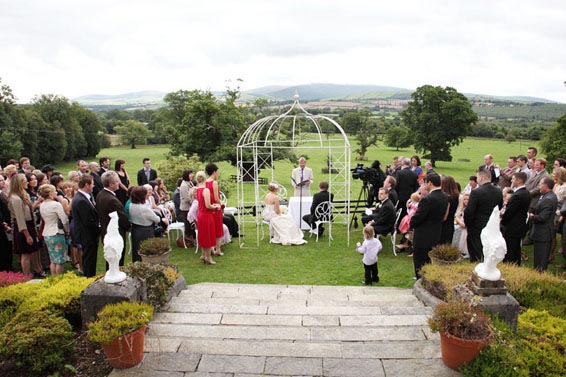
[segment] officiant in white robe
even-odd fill
[[[304,157],[300,157],[299,162],[299,167],[293,169],[292,174],[292,182],[294,189],[294,196],[299,197],[307,197],[311,196],[310,189],[310,185],[314,182],[313,177],[313,173],[311,168],[306,167],[306,160]]]

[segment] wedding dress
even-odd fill
[[[264,220],[270,223],[272,231],[272,236],[271,243],[279,243],[285,245],[301,245],[306,243],[307,241],[303,239],[303,234],[290,214],[281,214],[279,215],[275,213],[275,208],[273,204],[267,204],[262,215]]]

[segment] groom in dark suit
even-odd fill
[[[334,198],[334,194],[329,193],[328,190],[329,186],[328,182],[323,181],[319,183],[319,192],[313,196],[313,199],[309,214],[303,216],[303,220],[310,225],[313,231],[316,227],[316,223],[319,219],[316,215],[316,209],[319,204],[327,201],[332,202]],[[322,236],[324,229],[321,223],[318,229],[318,235]]]
[[[432,173],[425,176],[424,180],[424,184],[430,193],[420,201],[416,212],[411,219],[410,223],[410,227],[414,229],[413,244],[413,256],[415,275],[417,279],[420,278],[420,271],[423,265],[431,262],[428,253],[440,241],[442,229],[442,224],[447,214],[448,204],[448,197],[445,193],[441,191],[441,178],[437,173]]]
[[[529,191],[525,188],[525,183],[527,179],[527,174],[523,172],[517,172],[512,175],[511,180],[511,186],[514,191],[506,206],[505,210],[502,214],[501,221],[502,232],[506,242],[507,250],[504,261],[521,266],[521,240],[525,235],[527,231],[527,216],[531,198]]]
[[[82,264],[84,276],[88,277],[92,277],[96,275],[97,256],[98,250],[99,224],[98,212],[95,207],[94,199],[92,198],[93,184],[92,176],[85,175],[80,178],[78,185],[79,189],[73,198],[71,203],[72,215],[74,222],[73,242],[82,246]]]

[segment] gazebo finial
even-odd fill
[[[294,98],[295,102],[298,102],[300,96],[299,95],[296,89],[295,91]]]

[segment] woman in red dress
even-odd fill
[[[216,246],[213,255],[222,256],[221,246],[224,230],[223,232],[222,206],[220,202],[220,198],[218,184],[217,179],[219,174],[219,170],[218,166],[213,163],[209,163],[205,168],[206,172],[209,177],[206,181],[206,187],[210,190],[211,194],[211,204],[218,204],[221,208],[221,210],[215,212],[214,215],[215,224],[216,240]]]
[[[216,264],[211,255],[211,249],[217,245],[215,212],[221,212],[220,208],[220,204],[212,203],[212,191],[206,187],[206,174],[202,171],[198,171],[195,177],[197,182],[198,217],[197,215],[198,243],[203,250],[203,261],[207,264]]]

